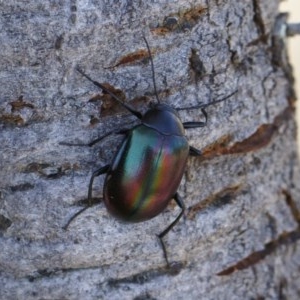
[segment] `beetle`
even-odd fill
[[[148,42],[144,36],[152,69],[152,77],[157,103],[153,105],[143,114],[136,110],[130,105],[124,102],[102,84],[93,79],[77,67],[77,71],[83,76],[112,97],[116,101],[140,120],[139,124],[130,129],[115,130],[93,141],[87,145],[91,146],[111,134],[125,134],[122,144],[116,153],[111,164],[106,165],[94,171],[90,179],[88,191],[88,202],[92,203],[92,188],[95,177],[106,174],[103,190],[103,200],[107,209],[112,215],[121,220],[131,222],[141,222],[153,218],[162,212],[173,198],[181,210],[173,222],[157,235],[161,244],[166,264],[170,267],[166,248],[163,239],[176,224],[184,214],[185,208],[184,202],[177,191],[185,170],[188,157],[201,155],[201,151],[190,145],[185,135],[185,129],[204,127],[207,123],[207,114],[204,108],[225,100],[233,95],[236,91],[224,98],[207,104],[199,104],[192,107],[175,109],[159,100],[156,86],[153,60]],[[185,109],[200,109],[206,121],[182,122],[177,111]],[[76,213],[64,227],[65,230],[76,217],[89,207],[88,205]]]

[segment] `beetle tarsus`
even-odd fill
[[[93,173],[90,180],[88,192],[88,197],[87,201],[88,205],[80,210],[71,217],[65,226],[61,227],[65,230],[67,230],[69,226],[73,221],[75,219],[87,209],[93,205],[92,196],[92,189],[94,178],[103,174],[107,173],[107,172],[109,169],[110,165],[106,165],[104,166],[93,172]]]
[[[181,198],[177,192],[174,197],[174,199],[179,207],[181,208],[181,211],[174,221],[164,230],[159,234],[157,235],[160,241],[163,251],[164,255],[168,268],[170,267],[170,263],[169,262],[166,248],[165,244],[163,240],[163,237],[168,234],[168,233],[178,222],[183,215],[185,210],[185,206]]]
[[[94,178],[103,174],[107,173],[108,169],[109,171],[110,165],[106,165],[104,166],[93,172],[93,173],[90,180],[88,192],[88,202],[90,206],[92,202],[92,200],[91,202],[92,198],[92,190]]]
[[[61,227],[65,230],[67,230],[69,226],[75,218],[76,218],[82,213],[90,207],[89,205],[85,207],[80,210],[71,217],[65,226]]]
[[[170,264],[168,258],[166,247],[161,235],[162,234],[158,234],[157,236],[160,242],[163,252],[164,258],[166,262],[168,269],[170,266]]]

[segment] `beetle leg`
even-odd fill
[[[92,190],[94,178],[103,174],[107,173],[107,172],[109,169],[110,165],[105,165],[105,166],[93,172],[93,173],[90,180],[88,192],[88,206],[89,208],[92,204]]]
[[[194,121],[190,122],[183,122],[183,125],[185,129],[196,128],[201,127],[205,127],[207,124],[207,120],[208,118],[207,113],[204,108],[201,108],[201,112],[202,112],[205,118],[205,122],[198,122]]]
[[[133,128],[127,129],[129,128],[124,129],[126,128],[119,130],[112,130],[100,137],[86,144],[87,143],[74,143],[62,142],[58,143],[61,145],[70,146],[88,146],[90,147],[101,141],[105,138],[112,134],[125,134]]]
[[[114,130],[110,131],[104,135],[94,140],[87,144],[90,147],[101,141],[108,136],[112,134],[125,134],[132,129],[122,129],[120,130]]]
[[[168,259],[167,252],[165,244],[163,240],[163,238],[178,222],[183,215],[185,210],[185,206],[181,198],[177,192],[174,196],[174,199],[179,207],[181,208],[181,211],[174,221],[163,231],[159,234],[157,235],[159,239],[163,250],[164,256],[165,259],[168,267],[170,267],[170,265]]]
[[[189,146],[189,155],[192,156],[201,156],[202,154],[202,152],[194,147],[193,146]]]
[[[107,173],[108,169],[109,169],[110,165],[105,165],[105,166],[93,172],[93,173],[90,180],[88,192],[88,205],[80,210],[70,218],[66,225],[64,226],[63,227],[64,230],[67,230],[71,222],[78,216],[90,207],[92,206],[92,187],[95,176],[96,177],[103,174]]]

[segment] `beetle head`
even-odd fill
[[[160,103],[153,106],[145,113],[142,119],[142,123],[147,126],[152,128],[164,134],[173,135],[184,135],[184,128],[177,111],[173,108],[166,104]]]

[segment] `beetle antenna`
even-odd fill
[[[180,108],[176,108],[176,110],[185,110],[200,109],[204,109],[209,106],[214,105],[216,104],[224,101],[236,94],[238,91],[239,90],[235,90],[235,91],[225,97],[221,99],[216,100],[206,104],[201,103],[195,106]]]
[[[104,91],[108,94],[113,98],[126,109],[129,111],[138,118],[141,119],[142,119],[142,114],[134,109],[133,107],[125,103],[118,97],[103,85],[100,83],[94,80],[86,74],[78,67],[76,67],[76,70],[82,75],[90,81],[95,85]]]
[[[158,103],[160,103],[160,102],[157,91],[156,84],[155,76],[154,65],[151,52],[150,49],[147,39],[146,39],[144,35],[143,37],[144,41],[145,41],[148,52],[149,57],[151,64],[152,73],[152,77],[154,88],[156,98]]]

